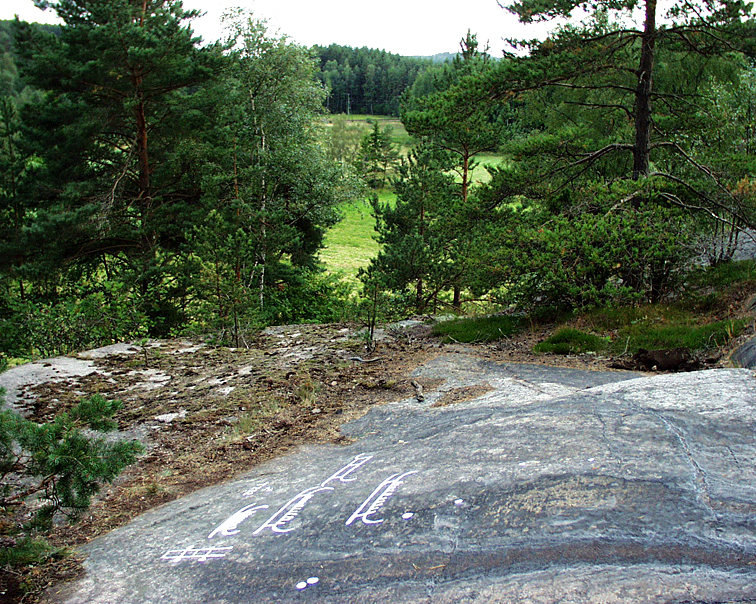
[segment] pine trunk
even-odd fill
[[[645,21],[641,44],[641,56],[638,71],[638,80],[635,97],[635,137],[633,171],[633,179],[637,180],[649,174],[651,126],[652,124],[651,101],[655,43],[656,37],[656,18],[657,0],[647,0],[646,5]]]

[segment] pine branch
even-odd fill
[[[623,105],[619,104],[601,103],[594,103],[579,101],[567,101],[566,104],[590,108],[595,109],[617,109],[623,112],[627,115],[628,119],[631,120],[634,118],[632,111]]]
[[[603,91],[611,89],[612,90],[620,90],[631,94],[635,94],[635,88],[620,85],[612,84],[591,85],[585,84],[572,84],[556,81],[552,82],[544,83],[543,87],[547,87],[551,86],[577,90],[596,90]]]
[[[718,214],[709,208],[698,205],[694,205],[683,202],[678,196],[664,191],[660,196],[672,204],[689,211],[699,211],[707,214],[717,222],[727,225],[733,229],[745,235],[756,244],[756,237],[750,229],[744,229],[735,221],[730,220],[725,217]]]
[[[660,142],[652,145],[651,148],[669,147],[675,150],[690,164],[713,181],[722,192],[727,196],[734,199],[731,193],[707,167],[696,161],[679,146],[679,144],[672,142]]]
[[[634,149],[633,145],[626,143],[612,143],[598,150],[585,155],[580,159],[569,164],[561,167],[554,171],[547,174],[550,176],[581,165],[586,164],[585,169],[580,172],[578,176],[583,173],[593,165],[597,161],[606,155],[616,151],[627,150],[631,151]]]
[[[680,185],[692,192],[697,197],[704,200],[713,206],[734,217],[742,224],[751,229],[756,228],[756,225],[745,216],[732,207],[728,207],[724,204],[708,196],[694,187],[694,186],[680,178],[667,173],[657,172],[653,172],[647,177],[660,177]],[[744,233],[749,237],[756,242],[756,236],[751,234],[740,226],[704,206],[700,206],[687,204],[672,194],[663,191],[661,194],[664,198],[673,197],[679,201],[674,204],[687,209],[702,211],[708,214],[719,222],[722,222]]]

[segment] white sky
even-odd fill
[[[481,47],[488,41],[491,55],[500,56],[506,45],[502,38],[515,37],[533,38],[546,31],[545,26],[530,26],[526,28],[519,24],[514,16],[498,6],[497,0],[383,0],[381,4],[359,0],[212,0],[184,0],[184,8],[204,10],[205,15],[193,22],[193,29],[207,40],[217,39],[221,34],[220,17],[225,9],[238,6],[251,11],[256,18],[267,19],[271,30],[287,36],[303,46],[336,44],[348,46],[376,48],[403,55],[428,55],[459,50],[459,42],[469,29],[477,35]],[[34,7],[33,0],[0,0],[0,19],[12,19],[16,13],[24,21],[55,22],[55,14],[51,11],[44,12]]]

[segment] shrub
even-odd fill
[[[36,565],[45,560],[62,556],[64,551],[60,548],[52,546],[45,540],[38,537],[31,538],[27,536],[18,540],[13,547],[8,547],[0,548],[0,568],[7,567],[14,568],[29,565]]]
[[[331,275],[319,270],[296,270],[280,266],[277,283],[267,291],[266,307],[264,313],[268,324],[325,323],[337,322],[343,320],[348,312],[350,296],[353,292],[353,286],[343,281],[336,275]]]
[[[682,304],[669,305],[650,305],[596,309],[581,314],[571,320],[572,328],[563,330],[534,348],[535,352],[578,352],[578,346],[569,351],[570,343],[579,341],[592,332],[599,334],[608,334],[606,338],[600,338],[604,345],[584,349],[599,351],[607,348],[613,353],[626,353],[633,354],[642,348],[649,350],[686,347],[692,351],[703,351],[724,345],[745,331],[750,323],[750,319],[734,319],[711,321],[687,309]],[[556,348],[549,346],[556,343]]]
[[[215,344],[246,347],[257,333],[269,325],[305,323],[328,323],[342,321],[350,314],[353,285],[342,281],[339,276],[329,274],[318,269],[306,269],[281,263],[268,269],[264,294],[264,306],[260,308],[260,294],[259,289],[237,279],[226,276],[217,280],[217,287],[198,287],[189,314],[193,320],[184,328],[184,333],[208,335]]]
[[[690,254],[686,242],[688,227],[686,220],[673,212],[660,207],[651,206],[644,209],[608,212],[552,215],[538,210],[513,212],[486,236],[490,239],[482,242],[481,271],[476,286],[482,291],[497,288],[504,303],[513,303],[527,311],[539,306],[551,306],[569,310],[610,305],[626,305],[645,301],[656,302],[676,291],[686,269]]]
[[[71,297],[52,302],[7,300],[0,318],[0,350],[11,356],[24,357],[48,357],[70,353],[147,335],[149,322],[131,298],[120,286],[102,283],[100,291],[77,293]]]

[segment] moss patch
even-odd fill
[[[433,327],[433,335],[442,337],[444,342],[459,342],[466,343],[495,341],[515,335],[524,329],[528,324],[524,318],[507,315],[498,315],[489,317],[463,318],[440,322]]]

